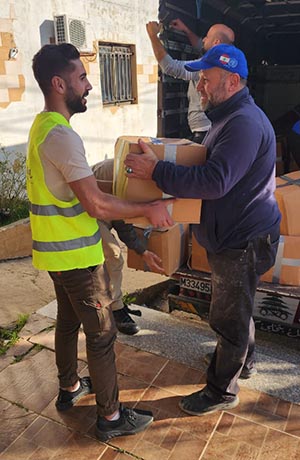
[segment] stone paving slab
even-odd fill
[[[20,314],[31,314],[51,301],[55,298],[53,283],[46,271],[39,271],[33,268],[31,258],[27,258],[0,262],[0,296],[1,300],[0,319],[0,326],[5,327],[16,321]]]
[[[55,407],[57,392],[57,372],[55,364],[53,320],[37,312],[22,332],[21,348],[27,342],[34,347],[28,350],[24,347],[25,354],[21,361],[13,363],[9,360],[17,354],[18,344],[10,350],[9,355],[0,357],[0,460],[127,460],[131,459],[156,460],[236,460],[295,460],[300,458],[300,405],[243,385],[240,394],[240,405],[231,411],[219,412],[202,417],[192,417],[182,412],[178,406],[180,398],[197,390],[205,384],[205,368],[203,364],[194,367],[186,362],[179,362],[168,355],[168,347],[162,352],[157,339],[163,340],[166,345],[175,344],[167,333],[167,317],[171,316],[158,313],[161,329],[154,327],[153,318],[158,312],[149,312],[153,322],[144,322],[144,340],[141,332],[131,340],[135,347],[124,342],[129,338],[119,335],[115,347],[121,401],[127,406],[152,410],[155,422],[145,431],[134,436],[115,438],[107,444],[96,441],[94,433],[96,414],[95,395],[89,395],[81,399],[75,407],[65,412],[58,412]],[[79,333],[79,375],[88,374],[84,335]],[[211,339],[208,329],[203,341],[211,348]],[[188,339],[192,344],[194,336],[193,326]],[[171,318],[174,326],[178,319]],[[147,314],[143,309],[143,322]],[[145,343],[152,346],[151,352]]]
[[[134,318],[142,330],[137,335],[129,336],[118,334],[118,340],[123,343],[167,358],[190,366],[205,371],[207,366],[205,362],[205,354],[213,352],[216,341],[215,335],[206,322],[200,320],[197,316],[176,311],[169,314],[141,306],[137,306],[142,313],[142,318]],[[253,389],[263,391],[276,397],[300,404],[300,368],[299,363],[300,341],[296,339],[285,340],[281,337],[275,337],[271,334],[263,334],[258,331],[256,341],[257,364],[258,374],[252,379],[240,381],[243,385]],[[54,320],[56,316],[56,301],[38,310],[40,315],[46,315]],[[82,351],[83,345],[80,345]]]
[[[142,317],[136,320],[142,330],[135,336],[118,335],[118,340],[123,343],[153,353],[163,356],[173,361],[180,362],[194,368],[204,371],[206,370],[205,355],[214,351],[216,338],[214,333],[206,322],[200,320],[194,315],[182,314],[183,312],[164,313],[145,307],[139,307],[142,313]],[[265,334],[257,334],[256,344],[257,364],[258,374],[253,378],[246,380],[239,380],[240,385],[267,393],[276,397],[300,404],[300,376],[299,339],[290,339],[288,344],[277,337],[277,342]]]
[[[117,341],[115,345],[121,401],[128,406],[152,410],[156,421],[145,431],[134,436],[114,438],[107,444],[96,441],[94,434],[96,411],[94,395],[85,396],[74,408],[62,413],[56,411],[55,402],[57,391],[57,373],[53,348],[53,329],[44,328],[44,321],[40,318],[42,331],[38,332],[35,320],[32,337],[28,326],[26,333],[29,341],[41,346],[28,352],[20,362],[9,364],[0,371],[0,411],[1,417],[0,460],[103,460],[127,460],[139,458],[145,460],[237,460],[295,460],[300,458],[300,405],[289,402],[250,388],[242,387],[240,394],[240,405],[233,410],[215,413],[202,417],[188,416],[179,409],[178,404],[181,397],[202,387],[205,383],[205,371],[173,360]],[[82,334],[80,338],[81,356],[79,363],[80,374],[85,376],[88,372],[84,347],[84,338]]]

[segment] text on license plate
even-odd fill
[[[180,287],[184,287],[183,288],[195,290],[203,293],[210,294],[211,294],[211,284],[212,283],[201,280],[199,280],[187,277],[180,277]]]

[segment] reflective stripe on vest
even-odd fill
[[[76,249],[80,249],[80,248],[97,244],[101,240],[100,229],[93,235],[89,237],[82,237],[66,241],[52,242],[42,242],[33,240],[33,247],[36,251],[45,252],[67,251]]]
[[[36,215],[45,216],[53,216],[58,215],[66,217],[73,217],[81,214],[86,211],[82,208],[81,202],[69,208],[63,208],[53,205],[40,205],[30,204],[30,209],[32,214]]]
[[[40,156],[41,147],[50,132],[59,125],[68,129],[72,129],[68,122],[61,114],[54,112],[45,112],[37,115],[30,131],[28,147],[27,164],[27,189],[31,207],[30,216],[33,244],[33,265],[39,269],[51,271],[63,271],[84,268],[104,263],[104,257],[99,227],[96,219],[87,214],[79,201],[75,196],[71,201],[62,201],[54,196],[47,186],[44,175],[44,170]]]

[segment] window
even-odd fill
[[[134,45],[127,45],[99,42],[99,51],[100,73],[102,93],[103,105],[111,104],[128,103],[137,103],[136,69],[135,54],[135,49]]]

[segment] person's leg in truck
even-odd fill
[[[117,328],[119,332],[129,335],[134,335],[140,330],[138,326],[129,314],[127,306],[123,305],[122,283],[124,262],[120,246],[117,240],[111,232],[112,226],[110,222],[98,221],[99,226],[102,238],[102,242],[105,259],[106,268],[110,279],[110,290],[113,301],[112,304],[112,309]],[[92,169],[97,181],[113,181],[113,169],[114,159],[108,159],[95,164]]]
[[[105,257],[105,263],[109,277],[110,292],[113,300],[112,305],[112,309],[117,328],[119,332],[129,335],[135,335],[140,329],[136,323],[131,317],[126,306],[124,305],[123,300],[122,285],[124,261],[122,256],[122,252],[118,241],[112,233],[108,223],[99,221],[100,233],[101,231],[103,249]]]

